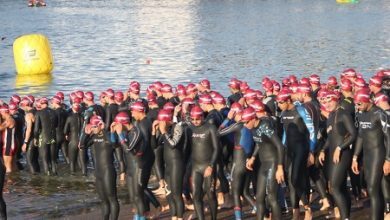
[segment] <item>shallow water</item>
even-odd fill
[[[224,0],[209,0],[185,1],[171,0],[153,1],[139,0],[85,1],[47,0],[48,6],[44,8],[28,8],[24,0],[0,0],[0,39],[0,70],[0,99],[7,99],[12,93],[43,95],[51,95],[59,90],[66,92],[81,88],[85,90],[100,91],[109,87],[116,89],[126,89],[130,80],[137,80],[144,84],[157,80],[174,84],[209,78],[213,87],[227,95],[226,84],[231,77],[235,76],[248,81],[251,86],[257,88],[262,77],[267,75],[279,79],[286,75],[319,73],[324,80],[348,67],[354,67],[367,77],[380,68],[390,68],[390,0],[361,0],[359,4],[341,5],[331,0],[246,0],[242,1]],[[57,217],[96,205],[97,200],[92,181],[60,173],[60,177],[33,177],[22,171],[6,188],[5,198],[8,205],[9,216],[18,219]],[[45,34],[51,42],[55,65],[52,77],[16,77],[12,49],[13,40],[20,35],[37,32]]]

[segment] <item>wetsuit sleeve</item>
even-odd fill
[[[279,137],[278,137],[276,132],[272,132],[274,133],[269,137],[272,143],[277,150],[277,161],[278,165],[282,165],[283,164],[284,156],[284,147]]]
[[[341,115],[341,119],[345,127],[349,134],[344,140],[344,142],[339,146],[342,150],[343,149],[349,148],[349,147],[356,139],[357,134],[356,129],[354,125],[354,123],[351,117],[345,112]]]
[[[40,131],[39,133],[41,126],[41,121],[40,114],[36,114],[36,116],[34,126],[34,138],[37,139],[39,138],[39,135]]]
[[[209,165],[213,167],[216,163],[217,157],[218,159],[218,155],[219,149],[218,151],[219,145],[219,141],[217,131],[218,130],[214,127],[216,126],[210,126],[210,130],[211,138],[212,143],[213,151],[210,163]]]
[[[381,115],[380,119],[382,127],[382,129],[384,136],[384,142],[386,153],[386,158],[385,156],[386,161],[390,161],[390,130],[389,132],[390,126],[390,116],[384,112],[381,112],[380,117]]]
[[[156,135],[151,135],[151,145],[152,149],[156,149],[157,147],[157,139]]]
[[[166,132],[163,136],[165,143],[167,143],[171,148],[175,148],[176,146],[180,141],[182,137],[183,133],[183,128],[180,124],[176,124],[172,137],[167,133]]]
[[[80,145],[80,148],[84,149],[89,147],[93,144],[93,140],[92,136],[93,137],[92,135],[89,135],[85,137],[84,140],[83,144]]]
[[[256,155],[257,157],[259,150],[260,152],[260,144],[256,143],[254,147],[254,149],[251,157],[255,157],[256,159]]]
[[[242,128],[241,123],[235,123],[231,125],[230,126],[219,130],[219,136],[224,136],[234,132],[238,131]]]
[[[72,118],[68,117],[67,117],[64,127],[64,132],[63,130],[64,134],[64,135],[68,135],[70,132],[70,119]]]
[[[111,109],[109,105],[106,109],[105,114],[105,120],[106,118],[105,125],[105,130],[109,131],[110,130],[111,122],[112,124],[111,113]]]
[[[357,156],[358,157],[361,153],[363,145],[363,138],[359,135],[358,134],[355,145],[354,156]],[[360,134],[360,130],[358,133]]]
[[[302,106],[298,105],[299,106],[296,106],[297,111],[303,120],[309,133],[310,143],[310,151],[313,152],[315,151],[316,143],[317,142],[314,125],[311,117],[307,110]]]
[[[128,151],[132,151],[134,153],[139,153],[134,151],[136,150],[135,148],[140,141],[142,137],[141,131],[136,127],[134,127],[133,133],[126,141],[122,143],[122,147],[123,145]],[[138,151],[144,152],[143,148]]]

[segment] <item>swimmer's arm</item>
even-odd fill
[[[361,153],[363,146],[363,138],[360,136],[358,136],[356,140],[354,152],[353,156],[353,160],[356,160]]]
[[[64,135],[68,135],[70,132],[70,117],[67,117],[64,127],[64,132],[63,130],[64,134]]]
[[[32,128],[33,130],[32,125],[33,125],[32,122],[32,115],[29,113],[25,115],[26,127],[26,131],[24,141],[24,143],[27,143],[29,139],[30,141],[31,136]]]
[[[278,165],[283,165],[284,153],[284,147],[280,139],[277,135],[276,132],[272,132],[274,133],[269,137],[271,141],[272,142],[274,147],[276,147],[277,151],[277,161]]]
[[[219,146],[219,142],[217,128],[216,130],[215,126],[210,126],[211,139],[212,143],[213,151],[210,163],[210,167],[211,166],[213,167],[216,163],[217,157],[218,159]]]
[[[134,126],[134,130],[133,133],[132,138],[128,140],[128,142],[127,147],[126,145],[127,150],[131,151],[137,146],[140,141],[142,137],[142,134],[138,127]],[[142,152],[141,153],[145,150],[141,149],[140,149],[138,150]]]
[[[242,124],[236,123],[235,123],[231,125],[218,131],[219,132],[219,136],[224,136],[229,134],[240,130],[241,128],[240,124],[241,125]]]
[[[345,113],[341,115],[343,123],[345,127],[349,134],[344,140],[343,145],[342,143],[339,147],[342,149],[345,149],[350,147],[350,146],[356,139],[357,134],[355,126],[351,116],[348,114]]]
[[[40,129],[41,127],[41,123],[40,114],[37,114],[35,119],[34,130],[34,138],[37,139],[39,138]]]
[[[181,125],[179,124],[178,123],[175,127],[173,137],[172,135],[172,139],[167,133],[164,134],[164,138],[167,143],[171,148],[175,148],[180,141],[182,137],[183,133],[183,129]]]

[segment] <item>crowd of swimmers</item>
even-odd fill
[[[6,174],[18,170],[18,160],[26,158],[26,169],[33,175],[41,174],[53,176],[58,175],[57,166],[60,151],[68,165],[72,175],[88,175],[87,162],[93,160],[96,191],[102,202],[103,219],[118,219],[120,206],[117,195],[117,173],[120,181],[126,182],[135,220],[150,218],[151,204],[158,210],[162,210],[160,202],[148,187],[150,177],[153,172],[165,194],[171,219],[182,219],[186,209],[194,209],[196,217],[201,220],[205,219],[204,195],[207,195],[207,211],[212,219],[217,219],[219,208],[234,208],[235,220],[252,215],[258,218],[282,219],[283,214],[292,209],[293,219],[299,219],[302,206],[305,220],[313,218],[313,191],[318,192],[321,207],[319,211],[332,210],[335,218],[350,219],[352,202],[358,206],[363,197],[370,197],[370,220],[383,219],[390,211],[390,119],[389,114],[390,70],[380,70],[366,81],[364,77],[353,69],[347,69],[341,73],[339,79],[332,76],[323,84],[316,73],[300,79],[293,75],[284,78],[280,83],[267,77],[261,79],[261,89],[250,88],[246,82],[233,78],[228,84],[231,94],[226,98],[212,88],[207,78],[196,84],[171,86],[157,81],[147,87],[145,96],[141,97],[141,84],[135,81],[131,82],[126,92],[108,89],[97,96],[92,92],[75,91],[69,94],[69,103],[65,102],[64,92],[57,92],[52,98],[13,95],[8,103],[0,102],[1,159],[0,174],[1,192]],[[2,218],[6,218],[6,208],[2,195],[0,201],[0,213]],[[251,213],[243,215],[243,202],[252,208]]]

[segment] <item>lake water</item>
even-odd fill
[[[0,43],[0,98],[8,101],[8,97],[13,93],[49,96],[60,90],[67,94],[76,89],[90,90],[96,92],[109,88],[126,90],[130,81],[138,79],[146,90],[146,84],[158,80],[172,84],[194,82],[207,77],[211,82],[213,88],[227,95],[226,83],[234,76],[247,81],[252,87],[257,88],[262,77],[269,76],[279,79],[287,75],[296,74],[301,77],[305,74],[319,73],[324,80],[348,67],[354,67],[367,78],[380,68],[390,68],[390,0],[362,0],[357,4],[337,4],[332,0],[199,0],[195,1],[175,0],[141,0],[83,1],[47,0],[48,7],[42,8],[28,8],[25,0],[0,0]],[[23,172],[13,177],[6,187],[5,197],[10,217],[18,219],[39,218],[37,213],[53,217],[63,215],[71,210],[79,210],[96,205],[96,197],[91,180],[73,177],[69,178],[66,173],[57,178],[31,177]],[[16,77],[11,45],[17,36],[29,33],[41,33],[47,36],[51,43],[55,66],[52,77]]]

